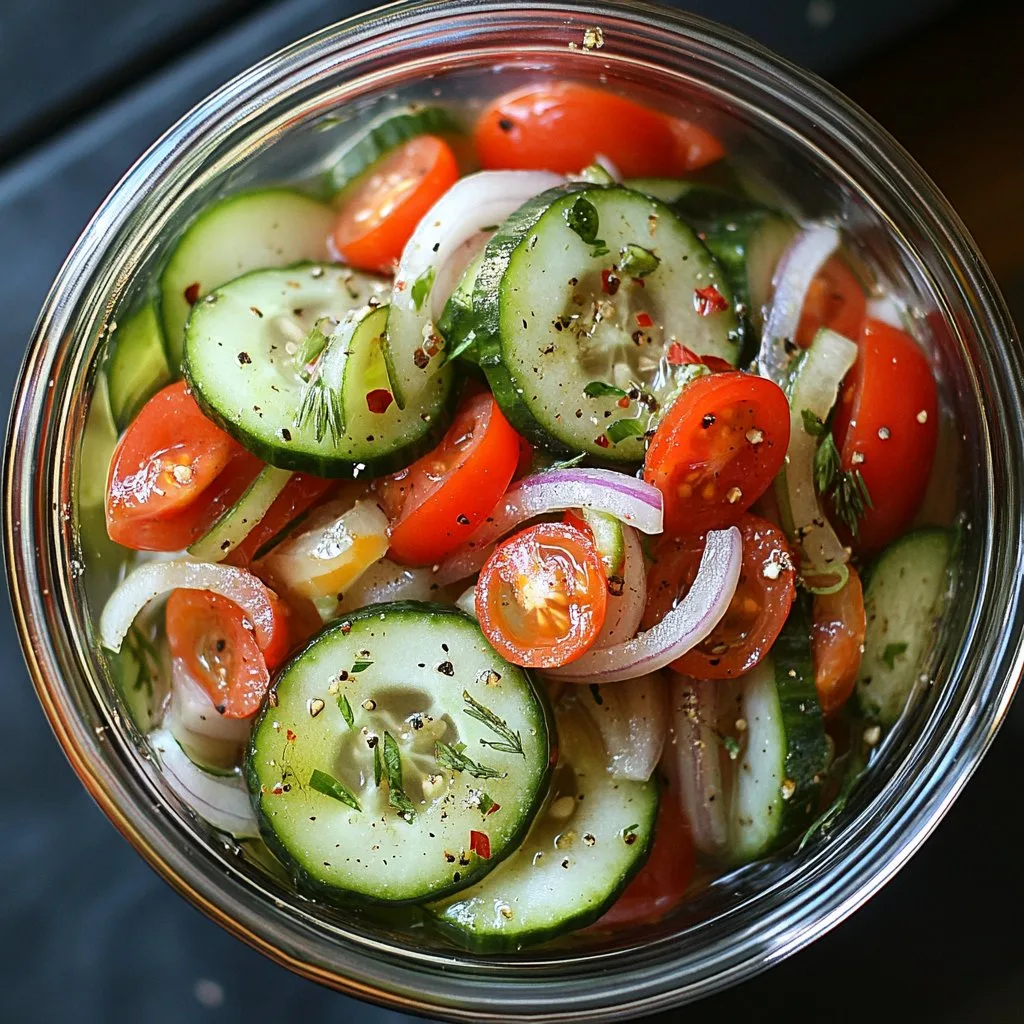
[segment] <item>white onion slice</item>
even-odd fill
[[[630,680],[628,685],[599,687],[591,699],[581,695],[580,699],[601,732],[609,759],[610,773],[615,778],[642,781],[649,779],[660,759],[665,745],[669,721],[666,683],[661,673],[652,673]]]
[[[492,545],[522,522],[542,514],[576,508],[587,508],[606,513],[647,534],[658,534],[663,530],[663,500],[659,490],[643,481],[612,470],[574,468],[542,472],[525,478],[514,485],[468,541],[438,567],[435,579],[442,584],[450,583],[478,572],[488,557]]]
[[[99,626],[100,639],[103,646],[116,652],[120,649],[123,639],[139,611],[152,600],[175,589],[181,588],[210,591],[221,595],[238,605],[246,614],[253,627],[260,648],[268,646],[272,636],[274,615],[268,591],[257,577],[244,570],[229,566],[179,560],[144,564],[134,569],[118,586],[108,600],[101,615]]]
[[[624,585],[621,595],[609,594],[605,621],[593,647],[598,649],[608,647],[631,638],[639,629],[646,603],[646,569],[643,552],[637,531],[625,525],[622,529],[624,544]]]
[[[723,777],[721,757],[721,743],[717,728],[720,692],[728,685],[719,681],[698,681],[679,675],[673,675],[670,685],[671,716],[673,733],[670,746],[665,753],[671,776],[678,782],[676,789],[682,810],[689,824],[696,848],[703,854],[714,857],[724,855],[728,845],[727,794]]]
[[[250,734],[253,718],[230,718],[219,713],[207,691],[195,680],[182,659],[174,658],[171,664],[171,691],[164,722],[181,744],[187,748],[203,746],[203,759],[218,762],[224,759],[217,756],[217,746],[224,745],[237,748],[244,744]],[[213,753],[207,752],[205,741],[213,741]]]
[[[477,619],[476,602],[476,588],[474,584],[465,590],[458,598],[455,603],[458,608],[474,619]]]
[[[902,330],[906,329],[906,316],[904,311],[892,295],[887,293],[868,300],[866,308],[866,316],[871,319],[877,320]]]
[[[238,775],[218,775],[205,771],[192,763],[169,731],[162,729],[150,735],[149,742],[169,786],[182,801],[213,827],[239,838],[253,838],[260,835],[247,789]]]
[[[808,228],[796,235],[782,256],[773,276],[773,296],[766,316],[758,362],[759,374],[780,383],[790,360],[786,345],[793,342],[807,294],[813,280],[823,265],[839,247],[840,237],[838,229],[831,225],[821,224]]]
[[[666,667],[706,638],[725,614],[734,595],[738,583],[742,557],[741,534],[735,526],[724,530],[709,532],[696,577],[689,591],[659,624],[625,642],[603,649],[592,649],[573,662],[549,671],[550,675],[578,683],[604,683],[631,679]]]

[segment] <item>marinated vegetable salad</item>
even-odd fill
[[[411,905],[410,917],[477,951],[518,949],[590,925],[604,929],[644,925],[670,913],[715,874],[826,835],[879,743],[917,690],[950,588],[955,532],[923,504],[942,416],[933,372],[901,301],[871,283],[836,223],[801,221],[744,186],[744,172],[706,129],[591,86],[562,82],[527,85],[482,109],[420,104],[393,109],[350,139],[325,176],[236,194],[209,205],[173,243],[143,302],[113,330],[88,430],[111,441],[105,489],[81,484],[82,532],[96,509],[110,543],[131,551],[98,624],[121,693],[171,787],[211,828],[268,849],[302,894],[345,906]]]

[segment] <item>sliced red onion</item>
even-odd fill
[[[647,534],[657,534],[663,530],[663,500],[660,490],[638,479],[612,470],[575,468],[542,472],[525,478],[514,485],[468,541],[438,567],[435,579],[443,585],[470,576],[482,567],[494,543],[521,523],[542,514],[576,508],[587,508],[606,513]]]
[[[646,603],[646,569],[643,552],[638,533],[633,527],[624,526],[622,530],[624,543],[623,592],[609,594],[605,621],[593,647],[599,649],[609,647],[633,637],[639,629]]]
[[[662,673],[653,673],[630,680],[629,685],[597,687],[593,695],[580,696],[580,700],[600,730],[609,758],[609,771],[614,778],[642,781],[649,779],[662,756],[668,730],[668,690]]]
[[[738,583],[742,554],[741,534],[735,526],[709,533],[696,577],[689,591],[659,624],[623,643],[603,649],[593,649],[569,664],[549,671],[550,675],[578,683],[604,683],[631,679],[666,667],[706,638],[725,614],[734,595]]]
[[[666,765],[673,779],[682,810],[689,824],[696,848],[707,856],[718,857],[726,852],[728,844],[727,794],[722,770],[721,743],[717,728],[720,692],[728,685],[719,681],[700,681],[673,674],[670,684],[672,734],[669,747],[665,749]]]
[[[891,294],[886,293],[880,296],[868,300],[866,310],[866,316],[902,330],[906,329],[906,313]]]
[[[136,615],[152,600],[177,588],[204,590],[219,594],[234,602],[245,612],[254,629],[257,641],[262,649],[269,645],[273,630],[273,610],[267,590],[258,578],[245,570],[224,565],[178,560],[148,563],[135,568],[118,586],[108,600],[101,615],[99,629],[101,644],[111,650],[117,652]]]
[[[766,316],[758,362],[759,374],[781,383],[790,359],[787,343],[792,343],[796,333],[804,303],[812,282],[825,262],[833,255],[840,243],[840,233],[833,225],[822,224],[810,227],[797,234],[782,256],[773,276],[773,296]]]
[[[247,789],[240,777],[235,774],[214,774],[200,768],[192,762],[170,732],[165,728],[150,734],[149,742],[164,777],[171,789],[189,808],[215,828],[239,838],[254,838],[260,835]]]

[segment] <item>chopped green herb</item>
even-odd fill
[[[632,437],[642,436],[645,432],[643,424],[637,419],[625,418],[613,422],[605,429],[605,434],[613,444],[617,444],[626,439]]]
[[[605,397],[614,397],[619,398],[626,397],[627,392],[623,389],[599,380],[588,382],[584,389],[584,394],[588,397],[592,398]]]
[[[472,346],[476,339],[476,332],[470,329],[463,338],[458,342],[454,348],[446,352],[444,358],[444,362],[449,362],[459,357]]]
[[[559,470],[573,468],[581,464],[586,457],[586,453],[580,453],[568,459],[553,462],[549,468],[551,470]]]
[[[318,792],[341,802],[360,812],[361,807],[356,797],[348,787],[331,775],[318,769],[314,769],[311,774],[309,782],[310,787]]]
[[[564,212],[565,219],[570,229],[584,242],[588,244],[604,244],[596,237],[599,229],[599,216],[597,210],[591,202],[583,196],[579,196]]]
[[[333,388],[329,387],[321,374],[318,373],[304,385],[298,412],[294,420],[294,425],[301,429],[311,424],[316,441],[320,443],[328,434],[336,444],[345,434],[344,412],[341,397]]]
[[[314,325],[307,334],[295,357],[295,364],[302,375],[306,367],[316,359],[324,350],[327,346],[330,336],[337,327],[339,323],[332,318],[326,316],[318,319]]]
[[[351,673],[360,673],[372,666],[373,662],[374,661],[360,658],[356,660],[351,669]]]
[[[375,786],[379,788],[384,777],[384,769],[382,757],[381,744],[378,739],[373,748],[374,754],[374,776]]]
[[[814,464],[815,487],[820,495],[830,497],[835,513],[856,538],[858,534],[859,522],[867,508],[873,507],[867,487],[859,470],[842,470],[840,455],[830,431],[823,438],[815,455]]]
[[[479,808],[482,814],[485,816],[493,810],[501,806],[489,796],[490,795],[485,792],[481,794]]]
[[[901,655],[907,650],[908,646],[906,642],[889,643],[885,648],[882,655],[882,660],[886,663],[890,670],[894,669],[895,665],[895,659]]]
[[[438,741],[435,745],[435,758],[440,766],[456,772],[465,772],[478,779],[497,778],[504,778],[505,774],[473,760],[463,753],[463,749]]]
[[[595,704],[599,705],[603,705],[604,701],[603,697],[601,693],[599,684],[593,683],[589,685],[589,687]]]
[[[411,821],[415,814],[415,808],[404,792],[403,783],[400,751],[397,742],[389,732],[385,731],[383,735],[383,749],[382,757],[388,785],[390,806],[399,811],[401,816],[407,821]]]
[[[632,845],[637,840],[637,831],[639,827],[638,823],[633,823],[622,830],[622,834],[624,841],[627,845]]]
[[[815,483],[819,494],[826,495],[841,470],[840,456],[832,434],[828,433],[824,437],[819,446],[815,455],[814,464]]]
[[[505,721],[501,719],[490,710],[478,702],[469,694],[468,690],[464,690],[463,698],[468,706],[466,714],[488,727],[501,738],[501,742],[481,740],[481,744],[497,751],[518,754],[525,757],[519,732],[513,732]]]
[[[428,297],[432,288],[436,276],[435,268],[431,266],[426,269],[414,282],[411,291],[411,296],[415,310],[419,312]]]
[[[350,704],[345,694],[340,694],[337,703],[343,717],[349,729],[354,729],[355,725],[354,714]]]
[[[740,752],[740,742],[733,736],[726,735],[722,737],[722,744],[731,760],[736,760]]]
[[[630,243],[620,249],[619,269],[624,275],[635,278],[643,278],[656,270],[660,263],[660,259],[651,251],[639,245]]]
[[[610,250],[602,240],[598,239],[591,250],[591,256],[595,258],[609,254]]]
[[[825,436],[826,429],[824,422],[812,411],[806,408],[801,411],[801,415],[805,432],[809,435],[820,438]]]

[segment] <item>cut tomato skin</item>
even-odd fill
[[[816,689],[823,714],[827,717],[834,715],[843,707],[853,692],[860,666],[866,630],[866,615],[861,580],[855,569],[849,565],[849,580],[841,590],[834,594],[815,595],[813,601],[811,644]]]
[[[805,298],[795,338],[797,344],[804,348],[809,347],[818,331],[823,328],[828,328],[854,341],[860,333],[866,310],[866,296],[859,282],[840,255],[834,255],[827,261],[813,280]]]
[[[433,565],[464,543],[500,500],[515,473],[520,456],[520,437],[508,423],[490,393],[479,393],[466,398],[440,445],[421,459],[377,485],[383,508],[391,521],[390,558],[408,565]]]
[[[359,269],[383,273],[392,272],[407,242],[426,213],[459,178],[457,159],[450,147],[442,138],[427,135],[414,138],[395,148],[370,169],[343,194],[344,203],[334,228],[333,241],[344,261]]]
[[[600,156],[610,159],[624,177],[679,176],[719,159],[725,153],[717,139],[700,126],[667,116],[634,101],[597,88],[570,82],[558,82],[537,86],[529,86],[501,96],[484,111],[476,125],[474,139],[481,165],[486,169],[535,169],[567,174],[581,170]]]
[[[643,478],[658,488],[664,497],[666,533],[679,535],[698,532],[735,522],[766,490],[783,464],[790,437],[790,411],[784,392],[773,381],[734,370],[700,377],[688,384],[658,425],[645,459]]]
[[[859,521],[857,535],[852,540],[859,552],[876,552],[907,529],[921,504],[934,461],[938,432],[938,391],[933,371],[923,351],[908,333],[883,322],[867,319],[859,336],[857,361],[844,382],[833,421],[833,433],[840,452],[842,469],[860,471],[873,505]]]
[[[481,628],[495,650],[509,661],[526,667],[551,668],[567,664],[583,655],[594,643],[604,622],[607,609],[607,579],[591,536],[566,523],[542,523],[522,531],[499,545],[482,568],[477,584],[475,604]]]
[[[768,521],[748,513],[740,516],[736,523],[742,535],[742,559],[739,582],[730,606],[720,622],[704,641],[672,663],[672,670],[695,678],[712,679],[736,678],[756,666],[769,651],[782,629],[796,596],[796,573],[792,556],[784,533]],[[646,630],[661,621],[693,584],[706,543],[706,532],[676,538],[666,537],[656,549],[655,561],[648,575],[648,593],[642,628]]]

